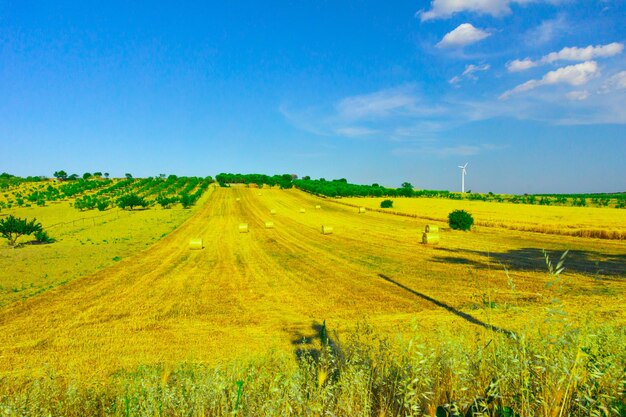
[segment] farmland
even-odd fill
[[[121,414],[119,376],[124,375],[137,386],[144,384],[167,384],[170,369],[177,370],[177,390],[185,374],[212,380],[206,384],[226,384],[208,376],[206,369],[235,368],[230,379],[268,363],[283,372],[294,369],[293,359],[303,352],[317,350],[328,328],[334,345],[364,335],[354,329],[367,328],[363,348],[384,341],[396,355],[410,338],[421,346],[438,340],[437,352],[419,346],[418,351],[434,357],[455,343],[464,343],[469,353],[492,343],[504,352],[508,348],[507,335],[526,335],[531,340],[558,339],[572,328],[587,329],[604,322],[604,333],[617,363],[625,357],[615,343],[624,340],[626,279],[626,241],[548,232],[572,224],[576,230],[593,229],[624,233],[624,210],[609,208],[545,207],[432,199],[394,199],[394,210],[405,216],[375,211],[382,199],[362,198],[322,199],[294,189],[260,188],[241,186],[210,188],[192,210],[156,208],[137,212],[114,210],[102,219],[85,219],[86,212],[69,207],[69,202],[38,207],[14,207],[5,212],[35,218],[49,225],[63,221],[58,243],[0,249],[2,296],[0,314],[0,377],[5,382],[0,401],[19,404],[25,393],[16,387],[53,375],[59,376],[50,390],[67,402],[67,385],[80,391],[93,383],[109,387],[108,412]],[[474,214],[478,227],[472,232],[446,230],[444,221],[449,210],[462,207]],[[434,246],[419,244],[425,224],[442,225],[441,244]],[[548,274],[543,249],[554,263],[568,249],[563,274]],[[483,391],[490,378],[471,383],[460,379],[449,386],[471,384],[469,396]],[[215,397],[219,404],[210,410],[231,409],[232,399]],[[204,250],[188,250],[189,240],[202,238]],[[443,389],[432,395],[433,405],[445,401]],[[321,234],[321,225],[333,226],[333,234]],[[239,223],[248,223],[250,233],[239,233]],[[259,374],[257,382],[263,387],[270,376]],[[145,380],[132,379],[145,370]],[[560,392],[562,385],[555,383],[552,393]],[[274,228],[265,228],[265,221],[272,221]],[[359,215],[358,206],[370,208]],[[204,408],[187,415],[202,415]],[[280,403],[281,410],[289,410],[288,404]],[[244,378],[254,386],[255,378]]]

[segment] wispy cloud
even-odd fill
[[[417,99],[407,88],[400,88],[398,89],[388,89],[369,94],[353,96],[342,99],[336,106],[339,116],[345,119],[350,120],[385,118],[395,114],[411,113],[416,107]]]
[[[600,91],[601,93],[605,93],[613,91],[622,90],[626,89],[626,71],[622,71],[608,78],[602,85]]]
[[[445,35],[439,43],[437,43],[437,47],[441,48],[458,47],[463,47],[480,41],[490,36],[488,32],[477,28],[469,23],[464,23]]]
[[[572,91],[566,94],[566,98],[570,100],[581,101],[585,100],[589,98],[589,93],[586,89],[581,91]]]
[[[559,61],[569,61],[577,62],[588,61],[594,59],[611,57],[620,54],[624,49],[623,43],[614,42],[606,45],[588,46],[583,48],[575,47],[566,47],[557,52],[552,52],[535,61],[529,58],[521,60],[515,60],[510,62],[506,65],[509,72],[517,72],[522,71],[545,64],[553,63]]]
[[[552,41],[562,34],[571,31],[571,25],[570,23],[563,14],[559,14],[556,18],[543,21],[542,23],[528,31],[523,38],[526,44],[536,47],[542,45],[544,45]]]
[[[341,136],[350,137],[363,137],[375,135],[381,132],[375,129],[365,128],[367,127],[353,126],[348,126],[344,127],[336,128],[335,133]]]
[[[449,80],[450,84],[456,85],[465,79],[470,79],[475,80],[478,78],[474,73],[486,71],[490,69],[490,65],[488,64],[478,65],[468,64],[462,74],[456,76]]]
[[[417,14],[423,22],[428,20],[448,18],[457,13],[464,12],[472,12],[478,14],[485,14],[497,17],[503,16],[511,13],[511,9],[510,5],[514,3],[525,4],[536,2],[544,2],[557,4],[567,0],[432,0],[430,10],[418,10]]]
[[[583,63],[564,67],[549,72],[540,79],[533,79],[521,84],[510,90],[505,91],[499,98],[506,99],[513,95],[520,93],[529,91],[545,85],[560,84],[568,84],[574,86],[579,86],[585,84],[593,78],[598,76],[600,72],[596,61],[588,61]]]

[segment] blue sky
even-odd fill
[[[468,162],[466,189],[483,192],[626,192],[626,2],[619,0],[553,0],[313,1],[150,2],[150,7],[123,1],[0,1],[0,170],[19,175],[49,175],[58,168],[77,173],[100,171],[120,176],[127,172],[140,176],[176,173],[180,175],[213,175],[220,172],[290,173],[396,186],[407,180],[419,188],[459,190],[461,164]]]

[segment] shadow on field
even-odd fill
[[[451,306],[426,295],[418,292],[402,284],[383,274],[378,274],[379,277],[390,283],[395,285],[408,292],[414,295],[432,303],[471,323],[496,332],[504,334],[510,337],[514,337],[516,336],[515,332],[486,323],[476,318],[471,315],[458,310]]]
[[[477,268],[485,269],[490,267],[493,269],[494,264],[501,264],[512,270],[521,271],[536,271],[547,272],[546,262],[542,250],[537,248],[524,248],[511,250],[504,252],[489,252],[459,249],[455,250],[440,248],[436,250],[457,254],[462,256],[438,256],[433,259],[437,262],[472,265]],[[603,254],[599,252],[592,251],[570,250],[565,259],[565,271],[595,276],[626,278],[626,254],[620,255]],[[562,251],[546,251],[554,265],[560,258]],[[484,262],[469,259],[462,255],[477,255],[485,258]]]
[[[295,353],[297,359],[311,359],[315,362],[319,362],[322,355],[322,349],[327,348],[336,356],[342,352],[337,341],[329,336],[325,321],[321,324],[314,322],[311,327],[312,332],[307,335],[298,332],[292,340],[291,343],[296,346]]]

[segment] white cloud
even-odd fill
[[[497,17],[511,13],[510,4],[514,3],[523,4],[538,2],[559,3],[566,0],[432,0],[430,10],[427,11],[421,10],[417,13],[422,21],[440,18],[450,18],[454,13],[465,12],[473,12],[479,14],[488,14]]]
[[[464,79],[470,79],[477,80],[476,72],[480,72],[489,70],[491,65],[487,64],[479,65],[468,64],[465,69],[461,75],[456,76],[449,80],[449,83],[454,85],[460,83]]]
[[[539,80],[530,80],[514,88],[503,93],[499,98],[506,99],[515,94],[532,90],[543,85],[564,84],[568,84],[574,86],[579,86],[586,83],[600,73],[599,69],[595,61],[588,61],[583,63],[564,67],[558,69],[547,73]]]
[[[594,46],[590,45],[584,48],[572,47],[566,47],[558,52],[553,52],[545,56],[541,60],[542,63],[550,63],[561,60],[568,61],[587,61],[593,59],[610,57],[619,54],[623,51],[624,47],[622,43],[615,42],[605,45],[600,45]]]
[[[588,61],[592,59],[605,58],[617,55],[623,51],[624,47],[622,43],[614,42],[606,45],[588,46],[583,48],[573,47],[566,47],[557,52],[552,52],[542,57],[541,59],[534,61],[529,58],[522,60],[515,60],[508,63],[506,65],[509,72],[517,72],[521,71],[544,64],[553,63],[557,61]]]
[[[451,32],[447,33],[437,45],[437,47],[443,48],[444,47],[461,47],[478,42],[490,36],[488,32],[475,28],[471,23],[463,23]]]
[[[589,98],[589,92],[585,90],[581,91],[572,91],[566,94],[566,98],[573,101],[583,101]]]
[[[418,12],[422,21],[439,18],[446,18],[451,16],[455,13],[465,11],[469,11],[482,14],[489,14],[495,16],[500,16],[510,13],[509,0],[433,0],[431,3],[431,9],[427,11],[422,11]]]
[[[601,88],[600,92],[604,93],[612,91],[626,89],[626,71],[622,71],[608,78],[603,84]]]
[[[516,60],[506,63],[506,67],[509,72],[518,72],[522,71],[538,66],[538,63],[533,61],[528,58],[522,60]]]

